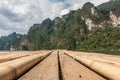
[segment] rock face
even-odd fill
[[[94,22],[90,19],[89,18],[85,19],[86,26],[87,25],[88,25],[88,29],[91,30],[93,29],[91,28],[99,27],[103,27],[102,22],[101,24],[97,24],[97,25],[93,23]]]
[[[98,14],[95,12],[95,8],[93,6],[91,9],[91,14],[96,15]]]
[[[114,15],[112,11],[110,11],[111,25],[112,23],[113,27],[120,27],[120,16],[117,17],[115,14]]]
[[[88,24],[88,29],[91,30],[92,28],[92,27],[96,26],[94,25],[92,20],[88,18],[89,19],[85,19],[85,22],[87,26]]]
[[[87,25],[89,30],[92,30],[92,28],[101,27],[103,27],[107,24],[111,26],[116,27],[120,26],[120,20],[119,9],[118,12],[114,11],[111,11],[108,13],[109,15],[108,19],[104,18],[100,18],[103,17],[107,17],[105,16],[107,15],[102,12],[98,10],[97,9],[92,3],[89,2],[87,3],[84,5],[83,5],[81,13],[82,13],[82,17],[81,15],[82,20],[84,20],[86,24]],[[95,22],[98,20],[102,20],[100,22],[96,24]]]
[[[108,24],[107,23],[112,26],[115,27],[120,27],[120,15],[118,18],[115,14],[114,15],[112,11],[110,11],[109,19],[110,18],[108,21],[104,20],[99,24],[95,24],[93,20],[89,18],[86,18],[82,17],[83,21],[84,19],[87,26],[88,24],[88,29],[91,30],[93,29],[91,28],[98,27],[104,27],[104,24]]]
[[[93,30],[91,29],[97,27],[102,27],[103,22],[99,23],[100,24],[95,24],[95,22],[94,18],[95,18],[100,15],[101,15],[101,11],[100,13],[97,9],[92,3],[88,2],[89,3],[84,4],[82,8],[81,15],[81,19],[85,21],[85,23],[88,27],[89,30]]]

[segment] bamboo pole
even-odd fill
[[[40,61],[44,58],[48,56],[49,55],[51,54],[49,53],[45,53],[47,54],[39,54],[25,57],[11,61],[3,63],[0,64],[0,80],[13,80],[18,78],[19,77],[34,66]]]
[[[111,62],[107,62],[94,60],[89,59],[84,57],[85,58],[78,56],[74,56],[68,53],[66,53],[66,54],[75,59],[79,61],[83,64],[95,71],[100,74],[104,76],[109,79],[116,80],[120,80],[120,66],[115,64]]]

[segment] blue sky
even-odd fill
[[[83,4],[87,2],[91,2],[95,4],[95,6],[101,4],[101,3],[109,1],[110,0],[0,0],[0,36],[4,36],[9,34],[13,32],[21,33],[22,34],[26,34],[29,28],[35,23],[40,23],[45,19],[49,17],[49,18],[53,19],[58,16],[61,16],[65,14],[69,13],[70,10],[75,10],[82,7]]]

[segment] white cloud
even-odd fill
[[[64,15],[69,13],[70,11],[67,9],[65,9],[61,11],[60,15]]]
[[[63,15],[69,13],[69,10],[75,10],[82,7],[82,5],[86,2],[92,2],[96,5],[101,4],[103,2],[110,1],[108,0],[103,0],[105,1],[101,0],[0,0],[0,36],[5,35],[7,35],[13,32],[23,33],[27,33],[27,32],[31,25],[33,25],[35,23],[39,23],[43,21],[45,19],[49,17],[49,18],[54,19],[55,17]]]
[[[104,2],[111,1],[109,0],[103,0],[105,1],[101,0],[90,0],[90,2],[94,3],[95,7],[96,6]]]

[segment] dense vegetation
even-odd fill
[[[14,44],[14,40],[15,41],[19,40],[20,35],[15,33],[15,32],[11,34],[10,35],[1,37],[0,42],[0,50],[11,50],[9,49],[14,46],[11,44]]]
[[[110,0],[110,1],[102,4],[96,7],[100,10],[103,11],[109,11],[113,10],[120,9],[120,0]]]
[[[100,29],[102,28],[93,29],[95,30],[89,31],[86,26],[86,25],[77,26],[78,24],[79,23],[74,24],[74,26],[75,27],[71,29],[71,28],[70,24],[73,24],[73,23],[60,23],[60,25],[64,25],[62,28],[58,26],[57,26],[56,30],[52,30],[54,31],[50,33],[46,33],[46,31],[43,31],[43,33],[39,32],[39,29],[38,32],[34,33],[34,36],[29,34],[28,38],[34,37],[29,41],[31,42],[33,46],[29,46],[31,50],[32,49],[34,50],[39,49],[37,50],[42,49],[60,49],[77,50],[90,50],[88,51],[92,50],[96,51],[97,50],[119,50],[120,48],[120,28],[117,28],[107,27]],[[68,26],[64,26],[66,25],[70,25]],[[41,33],[41,35],[37,35],[39,34]],[[75,19],[74,21],[76,22]],[[44,35],[47,34],[49,35]],[[35,37],[36,36],[38,37]]]

